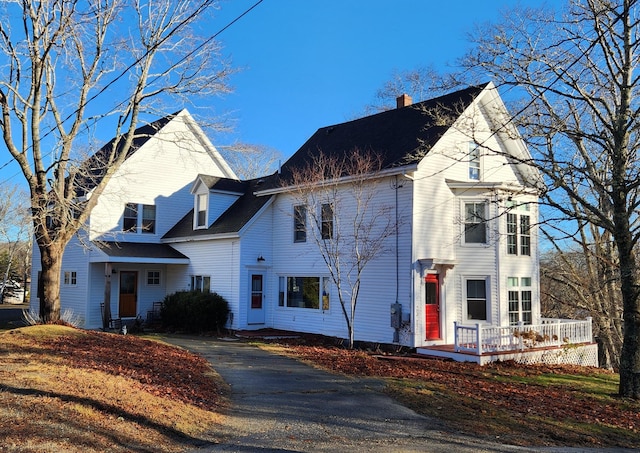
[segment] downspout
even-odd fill
[[[497,233],[497,237],[495,242],[496,264],[496,280],[497,278],[496,286],[497,290],[496,293],[497,315],[497,323],[492,324],[500,326],[502,325],[501,311],[502,303],[502,291],[503,285],[502,281],[501,262],[500,258],[502,249],[501,242],[501,222],[503,218],[502,213],[502,203],[497,190],[494,196],[495,200],[495,204],[497,212],[495,216],[497,220],[498,224],[496,229]]]
[[[395,254],[396,276],[395,299],[395,303],[398,304],[399,302],[399,236],[398,213],[398,191],[400,187],[398,184],[398,175],[395,175],[395,185],[394,183],[395,191]],[[399,328],[395,328],[394,330],[393,343],[399,343]],[[402,311],[400,314],[400,322],[402,322]]]

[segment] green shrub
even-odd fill
[[[198,291],[181,291],[165,296],[161,310],[161,320],[163,327],[194,333],[213,331],[219,333],[223,330],[230,312],[228,301],[218,294]]]

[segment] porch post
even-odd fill
[[[476,331],[477,351],[477,355],[482,355],[482,338],[481,325],[480,323],[476,323]]]
[[[106,262],[104,271],[105,273],[104,299],[104,311],[102,314],[103,325],[103,329],[106,330],[109,328],[109,321],[111,318],[111,309],[110,305],[111,301],[111,282],[112,268],[111,263]]]
[[[585,338],[590,343],[593,342],[592,323],[592,317],[588,317],[586,318],[587,322],[588,326],[587,325],[588,331],[586,332]],[[586,338],[587,337],[588,335],[588,338]]]
[[[455,352],[459,352],[459,339],[457,325],[458,324],[457,321],[454,321],[454,350]]]

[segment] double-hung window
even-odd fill
[[[207,226],[206,223],[207,214],[208,196],[207,194],[198,194],[196,197],[196,223],[195,228],[204,228]]]
[[[125,232],[154,234],[156,230],[156,206],[154,205],[139,204],[126,202],[123,215],[123,231]]]
[[[531,277],[508,277],[508,289],[509,321],[510,325],[517,325],[521,324],[530,325],[532,322],[532,302]]]
[[[512,205],[507,207],[513,209],[506,214],[507,232],[507,254],[512,255],[519,255],[531,256],[531,228],[529,210],[529,204],[523,204],[518,206]]]
[[[480,148],[477,144],[473,142],[469,142],[468,148],[469,166],[469,179],[476,181],[480,180],[480,173],[481,169],[480,164]]]
[[[481,279],[469,278],[466,281],[466,304],[467,320],[474,320],[487,321],[487,280],[484,278]]]
[[[74,271],[65,271],[63,275],[63,284],[66,285],[75,286],[77,283],[77,273]]]
[[[127,203],[125,206],[123,218],[123,231],[128,232],[136,232],[137,230],[138,209],[138,205],[134,203]]]
[[[468,244],[483,244],[487,243],[487,224],[486,215],[487,207],[485,202],[466,202],[464,205],[464,242]]]
[[[156,219],[156,205],[142,205],[142,233],[147,233],[151,234],[155,233]]]
[[[306,234],[307,210],[306,206],[302,205],[294,206],[294,242],[306,242]]]
[[[334,234],[334,212],[332,204],[326,203],[328,204],[322,204],[321,209],[321,238],[324,240],[332,239]]]

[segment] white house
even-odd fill
[[[347,331],[334,280],[311,235],[317,232],[307,210],[316,208],[302,205],[288,177],[316,155],[348,156],[356,150],[374,152],[382,157],[382,168],[366,182],[375,188],[375,207],[384,206],[394,222],[395,233],[385,238],[380,252],[365,266],[354,324],[355,340],[404,345],[425,353],[482,363],[493,360],[564,362],[597,365],[597,350],[592,341],[590,321],[553,320],[540,317],[537,222],[537,195],[542,180],[535,170],[524,163],[531,156],[513,127],[495,87],[490,83],[414,104],[405,96],[399,98],[397,109],[319,129],[275,174],[248,181],[239,181],[186,111],[158,121],[153,132],[128,160],[92,212],[88,232],[68,246],[63,261],[62,305],[78,314],[87,328],[101,328],[105,298],[113,316],[125,319],[145,314],[168,293],[188,289],[216,291],[228,300],[233,315],[228,328],[235,330],[273,328],[346,338]],[[322,228],[338,229],[325,237],[330,242],[356,210],[346,203],[322,211]],[[348,174],[338,183],[338,192],[348,197],[354,185]],[[38,258],[35,247],[32,295],[37,284]]]

